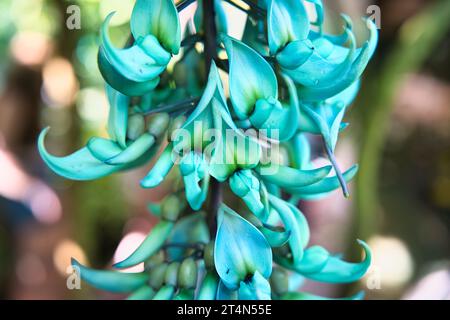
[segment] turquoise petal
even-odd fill
[[[350,30],[351,47],[347,56],[346,60],[333,70],[327,71],[326,65],[321,63],[320,58],[311,59],[293,73],[286,72],[297,82],[303,84],[299,88],[299,95],[306,101],[316,101],[330,98],[346,89],[358,80],[366,67],[376,48],[378,40],[378,32],[375,25],[371,20],[367,20],[367,25],[370,31],[370,39],[363,45],[361,49],[355,50],[354,44],[355,42],[353,35]],[[317,68],[323,70],[324,77],[318,80],[315,76]]]
[[[140,288],[127,297],[127,300],[151,300],[153,297],[155,293],[153,289],[148,285],[144,285],[144,286]]]
[[[308,278],[317,281],[331,283],[350,283],[358,280],[364,276],[371,264],[372,255],[370,249],[366,243],[362,241],[358,240],[358,243],[364,248],[365,254],[365,259],[360,263],[352,263],[346,262],[337,257],[331,256],[327,261],[324,267],[320,272],[308,274],[304,274]]]
[[[336,298],[338,299],[328,298],[322,297],[304,292],[290,292],[286,294],[281,297],[281,300],[363,300],[364,298],[364,291],[360,291],[360,292],[356,294],[353,296],[345,298]]]
[[[140,288],[146,284],[149,278],[148,273],[123,273],[114,271],[96,270],[84,266],[74,259],[72,259],[72,265],[77,268],[79,268],[81,278],[88,283],[98,289],[116,293],[126,293],[134,291]]]
[[[302,105],[302,109],[306,116],[310,118],[312,122],[316,125],[318,131],[323,137],[329,148],[334,151],[338,138],[340,130],[341,124],[343,120],[346,110],[345,105],[341,102],[337,102],[333,104],[320,104],[314,108],[314,106]]]
[[[361,84],[360,80],[355,81],[352,85],[335,96],[334,96],[330,98],[325,101],[327,104],[334,104],[339,102],[343,104],[343,105],[347,107],[351,105],[353,103],[357,96],[359,92]]]
[[[310,27],[310,23],[306,9],[302,1],[292,0],[270,0],[268,3],[268,10],[267,8],[268,15],[267,22],[269,47],[271,54],[275,54],[288,43],[292,41],[306,39],[309,33]]]
[[[316,20],[313,24],[321,29],[324,21],[324,6],[322,0],[306,0],[306,1],[314,4],[316,13]]]
[[[290,231],[291,235],[288,241],[289,245],[292,255],[293,263],[298,264],[302,260],[304,252],[303,249],[309,241],[310,233],[308,224],[306,219],[300,211],[294,206],[285,201],[274,196],[270,196],[270,203],[279,215],[284,225],[285,229]]]
[[[330,256],[328,251],[322,247],[318,246],[314,246],[309,248],[304,251],[303,257],[300,262],[294,263],[292,259],[289,259],[275,255],[274,261],[281,266],[287,269],[292,270],[305,276],[308,274],[320,272],[325,266]]]
[[[242,281],[239,288],[238,294],[240,300],[271,300],[271,288],[268,280],[263,277],[257,270],[250,281]]]
[[[114,267],[117,268],[122,269],[134,266],[146,260],[159,251],[169,236],[174,226],[174,222],[165,221],[161,221],[156,225],[154,226],[146,238],[138,248],[125,260],[115,264]]]
[[[229,182],[231,190],[239,197],[243,200],[252,212],[254,214],[259,217],[264,213],[264,206],[261,200],[260,189],[261,188],[260,181],[253,175],[251,170],[241,170],[234,173],[234,175],[230,178]]]
[[[130,98],[122,94],[114,89],[110,86],[106,84],[106,91],[108,98],[110,106],[108,121],[108,132],[111,139],[116,141],[122,148],[126,148],[126,139],[128,120],[128,114],[130,102]]]
[[[104,163],[93,156],[87,147],[81,149],[70,155],[63,157],[57,157],[49,154],[45,148],[44,141],[49,128],[45,128],[41,133],[38,140],[38,149],[42,158],[49,168],[59,175],[68,179],[84,181],[98,179],[109,175],[113,173],[124,169],[124,166],[111,166]]]
[[[100,47],[98,57],[98,65],[102,75],[109,85],[123,94],[132,97],[137,96],[141,96],[147,93],[155,88],[159,83],[159,77],[143,82],[139,82],[131,80],[125,77],[116,70],[108,60],[107,56],[103,47]]]
[[[206,199],[208,191],[210,175],[209,176],[207,165],[203,155],[199,155],[198,153],[191,151],[181,160],[179,167],[184,181],[186,198],[191,207],[194,211],[198,211],[202,206]]]
[[[173,167],[175,163],[174,162],[173,145],[171,144],[166,147],[153,167],[146,177],[143,178],[140,183],[143,188],[153,188],[159,185],[165,178]]]
[[[284,246],[289,240],[292,232],[289,230],[281,231],[277,231],[273,228],[270,228],[266,225],[263,226],[258,228],[265,237],[266,239],[269,243],[272,248],[278,248]]]
[[[269,63],[254,50],[242,42],[227,36],[223,36],[222,40],[226,48],[230,64],[229,72],[230,94],[234,110],[239,119],[246,119],[252,112],[256,102],[260,99],[278,98],[278,85],[275,73]]]
[[[288,154],[290,163],[293,168],[298,169],[304,170],[312,168],[311,161],[311,146],[307,136],[303,133],[298,134],[285,145],[287,149]]]
[[[326,178],[314,184],[308,186],[297,188],[287,188],[286,191],[293,194],[300,196],[300,198],[305,199],[312,199],[309,197],[313,197],[321,196],[326,193],[332,192],[340,187],[339,179],[335,176],[332,177]],[[343,174],[345,180],[348,184],[355,176],[358,171],[358,165],[355,165],[345,172]]]
[[[145,133],[135,141],[130,144],[125,150],[119,154],[106,160],[105,163],[112,165],[120,165],[129,163],[135,161],[141,157],[154,146],[156,141],[154,137],[150,133]]]
[[[275,98],[263,99],[257,100],[254,111],[250,117],[250,121],[254,127],[260,130],[260,132],[270,139],[275,139],[281,141],[285,141],[291,139],[298,129],[299,119],[299,108],[298,97],[295,85],[291,79],[287,76],[283,74],[283,78],[287,85],[290,97],[290,102],[289,106],[285,107],[277,100]]]
[[[218,286],[216,300],[224,300],[222,301],[229,300],[238,300],[238,292],[236,288],[236,290],[232,290],[228,288],[227,287],[221,279]]]
[[[157,84],[157,78],[165,69],[170,60],[171,55],[161,47],[157,39],[151,35],[137,38],[135,44],[129,48],[123,49],[118,49],[113,46],[109,37],[108,25],[114,13],[112,13],[106,18],[101,30],[102,45],[99,54],[99,66],[102,74],[109,84],[117,90],[127,95],[131,92],[124,92],[123,85],[118,88],[118,81],[123,80],[136,83],[138,88],[131,88],[127,90],[134,91],[140,89],[140,86],[151,87],[150,85]],[[138,95],[145,95],[145,91]]]
[[[283,188],[298,188],[303,187],[317,183],[322,180],[328,175],[332,168],[331,166],[327,166],[319,169],[309,170],[302,170],[296,169],[289,167],[278,165],[272,164],[274,165],[261,165],[254,169],[261,175],[261,177],[263,180],[276,185]]]
[[[224,205],[222,205],[218,213],[218,226],[214,252],[214,258],[216,270],[224,284],[231,289],[237,289],[241,281],[245,280],[247,276],[259,271],[263,277],[269,278],[272,270],[272,253],[270,245],[258,229],[231,209]]]
[[[358,240],[358,243],[364,248],[365,254],[365,259],[359,263],[351,263],[344,261],[339,257],[333,256],[325,249],[318,246],[312,247],[306,250],[303,258],[300,263],[294,264],[292,261],[282,257],[275,256],[275,262],[284,267],[290,270],[294,270],[309,279],[316,281],[330,283],[350,283],[358,280],[364,276],[370,266],[372,258],[370,248],[362,241]]]
[[[218,289],[220,280],[219,276],[214,272],[212,272],[208,271],[203,279],[199,289],[198,294],[196,298],[198,300],[215,300],[217,296]]]
[[[149,34],[155,36],[165,49],[173,54],[178,54],[181,42],[181,28],[179,20],[178,12],[174,3],[172,0],[137,0],[133,10],[130,23],[131,27],[131,31],[135,39],[146,36]]]
[[[90,153],[97,159],[102,162],[107,162],[105,161],[120,154],[123,150],[119,145],[119,144],[114,141],[105,138],[93,137],[88,142],[86,146]]]
[[[313,55],[315,48],[312,42],[306,39],[307,40],[299,40],[291,42],[281,51],[275,56],[279,64],[284,68],[290,70],[294,70],[300,67],[307,62],[309,58]]]

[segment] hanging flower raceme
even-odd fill
[[[262,7],[251,3],[249,9],[233,2],[235,6],[249,15],[242,40],[228,35],[227,8],[222,0],[197,1],[197,10],[181,41],[179,14],[194,1],[183,1],[177,7],[172,0],[137,0],[131,16],[131,40],[125,49],[116,49],[109,38],[108,27],[112,14],[107,17],[101,29],[102,42],[99,53],[99,67],[107,83],[106,90],[109,100],[108,137],[92,137],[85,147],[66,157],[52,156],[43,145],[48,129],[43,129],[38,142],[38,149],[44,161],[57,174],[72,180],[94,180],[117,172],[139,167],[155,159],[153,166],[140,183],[143,188],[152,189],[166,181],[171,193],[160,202],[148,204],[149,211],[159,219],[142,243],[125,259],[113,265],[113,270],[94,270],[73,260],[72,264],[83,280],[100,289],[126,295],[128,299],[200,299],[247,299],[251,300],[286,299],[325,299],[300,290],[302,278],[329,283],[346,283],[356,281],[365,274],[371,264],[371,251],[363,241],[358,241],[364,250],[364,260],[356,263],[349,262],[320,246],[311,246],[308,222],[296,205],[300,201],[321,199],[341,186],[348,196],[347,184],[357,174],[357,164],[341,173],[334,155],[340,133],[349,125],[344,120],[346,112],[358,93],[360,77],[375,49],[377,36],[373,23],[367,21],[371,39],[357,49],[350,20],[344,16],[345,30],[341,36],[327,35],[323,31],[324,9],[321,0],[306,0],[316,9],[316,20],[311,22],[303,0],[265,0]],[[311,135],[320,135],[332,166],[315,167]],[[140,264],[144,265],[143,272],[127,273],[119,271]],[[171,68],[167,68],[172,56],[179,53]],[[345,299],[363,299],[361,292]]]

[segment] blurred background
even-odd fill
[[[164,186],[152,191],[140,189],[138,182],[149,167],[91,182],[73,182],[58,177],[49,171],[41,161],[36,149],[36,138],[42,127],[51,126],[47,144],[52,152],[58,155],[68,154],[81,147],[91,135],[104,135],[108,108],[103,81],[97,68],[98,32],[102,20],[112,11],[118,11],[112,22],[111,34],[116,44],[125,43],[129,33],[128,23],[134,0],[1,0],[0,5],[0,299],[66,299],[117,298],[94,291],[82,283],[82,290],[69,290],[66,285],[71,256],[92,267],[104,268],[125,257],[137,247],[155,222],[147,210],[147,202],[160,200],[166,192]],[[372,15],[375,11],[366,11],[373,4],[381,9],[379,50],[364,76],[361,94],[347,116],[352,125],[344,133],[337,149],[338,159],[346,167],[357,161],[361,166],[360,174],[352,186],[351,200],[344,200],[339,191],[322,201],[301,203],[310,222],[313,234],[312,241],[356,261],[362,257],[354,239],[365,239],[373,249],[374,263],[367,276],[358,283],[347,286],[330,286],[307,282],[305,290],[331,297],[352,293],[360,288],[366,290],[368,299],[450,299],[450,12],[447,0],[330,0],[326,2],[330,29],[339,30],[339,12],[345,12],[353,18],[361,40],[367,36],[359,17]],[[246,17],[229,9],[231,28],[242,28]],[[81,29],[68,21],[78,9],[80,14]]]

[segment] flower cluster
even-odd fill
[[[250,9],[241,7],[233,1],[228,2],[247,12],[249,17],[242,40],[227,36],[227,22],[222,0],[214,1],[215,51],[212,55],[206,42],[210,35],[205,16],[209,14],[203,1],[198,1],[193,24],[182,37],[179,14],[191,1],[184,1],[177,7],[172,0],[137,0],[131,18],[131,40],[125,49],[114,48],[109,38],[108,27],[112,14],[107,17],[101,30],[102,41],[98,57],[99,68],[106,82],[110,106],[108,126],[109,138],[92,137],[84,148],[66,157],[56,157],[47,152],[44,145],[47,128],[40,134],[38,145],[40,154],[48,166],[59,175],[73,180],[91,180],[143,165],[157,158],[151,170],[141,181],[142,188],[154,188],[162,183],[176,165],[172,193],[159,204],[150,204],[149,209],[161,219],[140,246],[126,259],[113,266],[118,270],[145,263],[145,272],[127,273],[90,269],[73,260],[83,279],[97,288],[127,294],[133,299],[320,299],[298,290],[299,277],[327,283],[346,283],[356,281],[364,275],[371,262],[371,251],[364,242],[359,241],[365,252],[365,259],[359,263],[351,263],[319,246],[309,246],[310,235],[307,221],[297,206],[298,201],[320,198],[341,187],[347,197],[347,184],[357,173],[357,165],[341,173],[333,153],[340,133],[348,125],[342,121],[346,111],[358,92],[360,77],[377,47],[377,29],[371,21],[366,21],[370,36],[364,45],[357,47],[350,19],[343,15],[344,29],[342,35],[330,35],[323,32],[324,9],[321,0],[283,0],[247,1]],[[309,134],[321,136],[332,166],[317,168],[312,164]],[[218,189],[229,189],[231,194],[223,199],[217,197]],[[312,22],[306,6],[314,7],[316,19]],[[363,295],[358,294],[349,299],[360,299]],[[175,182],[179,177],[184,184]]]

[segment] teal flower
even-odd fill
[[[206,198],[210,175],[221,182],[225,181],[237,171],[252,168],[258,165],[260,158],[260,147],[257,142],[242,133],[233,122],[226,103],[217,67],[213,63],[210,73],[207,86],[203,95],[197,106],[186,121],[179,132],[174,136],[155,165],[145,178],[140,183],[145,188],[152,188],[157,186],[162,182],[180,157],[180,168],[185,184],[187,199],[193,209],[199,210]],[[213,149],[211,145],[211,130],[217,134]],[[235,133],[235,138],[241,142],[229,139],[227,135],[230,131]],[[209,147],[211,151],[208,158],[201,153]]]
[[[218,227],[215,244],[214,253],[214,260],[217,272],[221,279],[221,283],[225,286],[227,290],[234,291],[238,290],[240,295],[242,295],[246,298],[255,297],[266,299],[270,299],[270,287],[267,280],[272,272],[272,252],[270,246],[258,229],[229,208],[222,204],[218,217]]]
[[[45,147],[44,141],[49,128],[44,129],[39,136],[38,149],[43,160],[54,172],[66,178],[74,180],[92,180],[107,176],[113,173],[130,169],[143,165],[152,158],[158,149],[161,136],[165,133],[169,123],[169,118],[167,114],[160,114],[153,117],[146,126],[144,117],[140,115],[129,116],[129,107],[130,99],[111,88],[107,87],[108,94],[111,106],[108,124],[108,131],[111,139],[95,137],[91,138],[85,147],[67,156],[57,157],[50,154]]]
[[[108,28],[109,23],[114,13],[112,13],[106,18],[101,31],[102,44],[100,48],[98,59],[100,71],[105,79],[114,89],[129,96],[141,96],[153,89],[158,85],[160,75],[166,68],[171,58],[171,55],[179,52],[181,40],[181,32],[177,10],[172,0],[138,0],[133,10],[131,21],[131,32],[135,42],[130,48],[118,49],[113,46],[109,37]]]
[[[378,39],[378,35],[375,24],[371,20],[366,20],[367,26],[370,31],[370,38],[361,48],[357,49],[351,23],[348,18],[344,17],[346,21],[345,33],[341,36],[333,36],[323,35],[321,28],[319,34],[311,30],[309,18],[303,1],[285,0],[270,0],[267,5],[268,17],[268,36],[270,52],[275,57],[283,71],[292,78],[297,85],[299,94],[304,101],[316,101],[329,98],[341,92],[357,81],[366,67],[375,50]],[[315,3],[318,19],[317,24],[321,26],[323,18],[323,14],[321,1],[310,1]],[[349,40],[349,49],[343,45]]]
[[[290,100],[289,105],[283,105],[278,99],[278,82],[275,73],[270,65],[257,52],[240,41],[224,35],[222,38],[226,48],[230,64],[230,93],[235,113],[240,119],[249,121],[253,127],[260,130],[264,130],[268,138],[272,138],[275,130],[278,135],[278,139],[282,141],[290,139],[296,131],[299,114],[298,99],[294,84],[290,78],[285,75],[283,78],[290,94]]]

